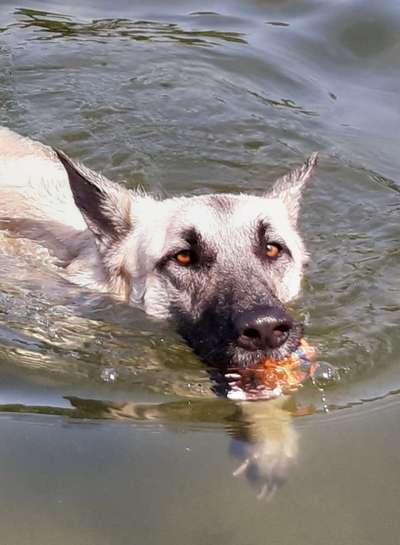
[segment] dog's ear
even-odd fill
[[[132,197],[130,191],[98,174],[79,163],[74,162],[60,150],[55,149],[58,158],[66,170],[74,200],[76,205],[81,212],[89,228],[96,237],[96,242],[103,248],[124,238],[133,226],[133,220],[131,214]]]
[[[306,183],[310,178],[318,162],[318,153],[316,152],[309,156],[302,166],[294,169],[276,181],[269,196],[276,198],[280,198],[285,204],[288,209],[291,220],[296,223],[298,215],[302,192]]]

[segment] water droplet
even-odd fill
[[[117,380],[118,376],[118,371],[114,368],[103,368],[101,372],[100,376],[102,380],[109,383],[113,383]]]
[[[340,380],[340,376],[338,371],[335,367],[330,364],[326,362],[319,362],[318,366],[315,370],[313,374],[313,381],[314,385],[318,388],[322,390],[334,386]]]

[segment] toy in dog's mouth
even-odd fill
[[[303,338],[302,338],[297,349],[288,357],[282,360],[273,360],[268,358],[249,368],[237,370],[231,370],[225,376],[229,385],[229,389],[227,397],[232,400],[242,400],[247,401],[271,399],[279,396],[283,394],[290,394],[297,390],[304,382],[308,377],[312,376],[317,364],[313,361],[316,354],[316,349]]]

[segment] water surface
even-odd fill
[[[264,543],[397,544],[400,529],[396,510],[400,497],[398,476],[400,363],[399,318],[400,163],[399,146],[400,8],[396,0],[332,2],[327,0],[164,2],[93,1],[75,2],[27,0],[23,3],[3,1],[0,8],[0,123],[60,148],[129,188],[139,185],[160,195],[229,191],[259,192],[269,188],[275,178],[316,150],[322,155],[319,170],[304,199],[301,228],[312,257],[301,297],[292,310],[305,320],[309,339],[319,347],[321,360],[337,368],[337,375],[324,393],[310,383],[290,400],[239,406],[215,396],[208,372],[181,341],[170,324],[161,324],[111,299],[63,284],[41,250],[31,257],[21,240],[0,255],[0,426],[2,432],[0,494],[2,532],[6,545],[169,543],[252,545]],[[231,477],[240,465],[243,473]]]

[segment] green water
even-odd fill
[[[208,191],[260,191],[271,186],[272,180],[316,149],[322,154],[318,173],[304,198],[301,227],[312,257],[301,297],[293,308],[306,322],[308,338],[319,347],[321,360],[337,368],[337,375],[323,392],[309,383],[290,400],[240,406],[214,396],[206,370],[168,324],[161,324],[105,296],[99,296],[63,284],[40,256],[27,256],[22,245],[0,256],[0,519],[3,545],[143,545],[152,544],[291,545],[399,545],[400,359],[400,251],[400,4],[395,0],[373,1],[281,0],[160,1],[28,1],[17,3],[6,0],[0,4],[0,123],[62,149],[115,180],[132,187],[138,184],[160,195],[197,194]],[[253,461],[241,475],[232,475],[248,458]]]

